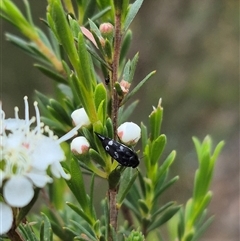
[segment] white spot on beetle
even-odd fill
[[[108,145],[111,145],[109,146],[113,145],[113,141],[111,139],[108,143]]]
[[[119,154],[116,152],[114,152],[114,158],[119,158]]]

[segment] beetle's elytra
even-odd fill
[[[96,136],[97,135],[101,142],[105,150],[111,157],[117,161],[122,165],[128,167],[136,168],[139,164],[140,163],[139,160],[138,155],[130,148],[125,145],[107,137],[103,136],[100,134],[95,132]]]

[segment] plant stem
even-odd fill
[[[116,138],[117,120],[118,115],[119,103],[118,96],[116,90],[114,89],[114,85],[118,80],[118,72],[119,62],[121,47],[122,34],[121,29],[121,12],[117,10],[116,9],[115,20],[115,26],[114,45],[114,50],[112,66],[112,76],[111,81],[112,81],[111,85],[112,91],[111,89],[112,97],[112,117],[114,133],[114,139]]]
[[[114,139],[116,139],[117,121],[118,117],[119,101],[117,93],[115,89],[114,88],[115,83],[118,81],[118,74],[119,62],[121,47],[122,34],[121,29],[121,12],[117,9],[116,8],[115,17],[115,26],[114,45],[114,49],[112,67],[111,89],[112,105],[111,114],[111,118],[113,123],[113,127]],[[116,196],[118,191],[118,187],[114,187],[110,188],[110,186],[108,191],[109,209],[109,225],[111,225],[116,232],[117,228],[118,210],[118,209],[116,205]],[[109,236],[109,240],[111,241],[112,239],[111,231],[110,229]]]

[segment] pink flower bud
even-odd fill
[[[122,142],[126,144],[127,145],[135,145],[137,143],[141,136],[141,131],[140,127],[136,124],[132,122],[125,122],[118,127],[117,132],[118,136]]]
[[[77,137],[72,140],[70,147],[71,147],[71,150],[75,155],[79,155],[87,153],[89,149],[90,145],[86,138],[82,136],[78,137]]]
[[[91,123],[86,112],[84,108],[82,108],[75,110],[71,115],[71,117],[75,126],[80,126],[80,128],[83,126],[87,126]]]
[[[102,23],[99,27],[99,29],[103,38],[105,38],[111,41],[113,39],[114,33],[114,26],[110,23]]]
[[[120,85],[121,88],[123,93],[126,94],[129,92],[129,89],[131,85],[130,83],[124,80],[121,80]]]
[[[106,34],[113,33],[114,27],[111,23],[102,23],[99,27],[99,29],[102,35],[103,33],[103,35]]]

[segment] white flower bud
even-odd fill
[[[78,137],[77,137],[72,140],[71,145],[71,150],[75,155],[79,155],[84,154],[89,150],[90,145],[86,138],[82,136]]]
[[[137,143],[141,136],[141,131],[140,127],[136,124],[132,122],[125,122],[118,127],[117,132],[118,136],[122,142],[126,144],[127,145],[135,145]]]
[[[78,109],[72,112],[71,117],[73,121],[75,126],[80,126],[81,129],[82,126],[86,126],[90,124],[91,123],[86,112],[84,108],[79,108],[81,109]]]

